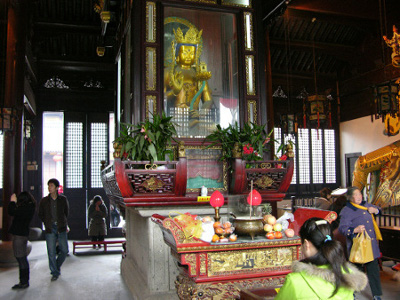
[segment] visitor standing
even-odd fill
[[[19,266],[19,274],[20,282],[12,287],[13,290],[29,288],[29,263],[27,258],[28,252],[27,248],[29,232],[29,226],[35,212],[36,202],[33,196],[28,192],[21,192],[17,198],[16,194],[12,194],[8,208],[8,214],[13,217],[13,220],[9,232],[12,236],[13,251]]]
[[[49,266],[52,276],[51,281],[57,280],[61,273],[61,266],[65,260],[68,252],[67,226],[68,228],[67,219],[69,212],[69,204],[67,198],[63,195],[59,195],[58,190],[60,185],[57,179],[53,178],[48,181],[48,187],[49,195],[45,197],[40,201],[39,208],[39,217],[44,224],[47,249],[49,262]],[[59,255],[56,251],[57,241],[60,249]]]
[[[108,211],[106,206],[103,201],[101,196],[96,195],[91,202],[88,209],[88,216],[90,220],[89,225],[88,234],[93,242],[100,241],[104,241],[104,238],[107,233],[106,218]],[[96,249],[96,244],[94,244],[92,249]],[[98,244],[98,248],[100,249],[102,245]]]
[[[353,239],[358,233],[362,233],[365,229],[371,239],[374,260],[363,265],[357,264],[360,270],[366,269],[367,274],[372,294],[375,300],[380,300],[382,295],[382,291],[379,266],[378,260],[380,256],[380,252],[378,240],[382,240],[382,236],[373,216],[380,213],[379,209],[373,205],[364,201],[360,190],[356,187],[351,187],[347,189],[346,197],[348,201],[345,207],[341,210],[339,230],[347,239],[348,253],[350,254],[353,243]]]

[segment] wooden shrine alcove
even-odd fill
[[[120,37],[122,41],[121,62],[125,79],[121,88],[127,97],[120,102],[126,114],[117,118],[117,122],[139,122],[163,111],[177,122],[177,140],[185,143],[184,150],[178,148],[174,160],[154,162],[157,166],[166,166],[158,169],[145,167],[150,162],[122,160],[118,158],[102,171],[102,182],[108,197],[121,208],[125,215],[127,250],[121,265],[122,276],[135,299],[176,299],[175,281],[179,271],[163,240],[161,230],[150,219],[153,214],[168,216],[172,211],[187,212],[198,215],[212,215],[215,211],[208,203],[198,201],[202,184],[207,186],[209,195],[217,189],[224,194],[246,195],[250,192],[251,180],[262,196],[263,202],[271,203],[276,216],[276,202],[282,200],[290,184],[293,173],[293,160],[279,161],[270,160],[251,162],[252,168],[248,169],[245,162],[239,159],[228,162],[217,161],[222,149],[217,146],[205,150],[204,138],[214,130],[216,124],[266,123],[265,104],[265,76],[260,67],[264,63],[263,38],[257,39],[256,33],[261,23],[256,26],[257,10],[251,0],[196,0],[178,1],[158,0],[148,1],[142,0],[133,2],[122,15],[131,17]],[[195,64],[185,68],[185,52],[194,51],[191,43],[195,43]],[[177,90],[176,79],[182,74],[186,89]],[[199,183],[198,173],[207,174],[207,184]],[[190,102],[191,88],[198,89]],[[233,174],[228,173],[229,162],[232,166]],[[227,213],[226,208],[222,207],[221,214]]]

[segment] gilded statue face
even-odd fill
[[[179,52],[177,61],[180,65],[189,67],[194,64],[195,60],[195,54],[196,50],[195,46],[182,45],[179,50]]]

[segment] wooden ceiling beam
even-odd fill
[[[56,70],[69,71],[92,72],[100,71],[113,72],[115,71],[115,63],[95,62],[88,62],[87,60],[83,61],[72,61],[52,59],[39,59],[38,63],[41,67],[50,68]]]
[[[99,34],[101,31],[101,26],[100,22],[96,25],[97,24],[81,23],[82,24],[72,23],[55,22],[49,21],[39,21],[34,23],[34,30],[38,32],[44,31],[61,32],[73,32],[86,33]]]
[[[380,28],[379,27],[379,17],[377,13],[378,19],[367,19],[361,18],[356,12],[353,16],[342,15],[338,12],[330,12],[330,13],[320,10],[308,10],[289,7],[285,13],[290,18],[295,18],[307,20],[311,21],[315,17],[316,21],[349,26],[356,27],[365,32]]]
[[[336,57],[341,60],[348,61],[354,61],[357,56],[356,48],[353,46],[349,46],[336,44],[316,42],[314,44],[309,41],[302,41],[290,40],[290,46],[286,45],[288,44],[284,40],[278,39],[271,39],[270,42],[271,46],[275,46],[283,48],[290,47],[290,50],[312,51],[314,47],[316,51],[322,52]]]
[[[290,2],[288,9],[292,11],[308,11],[308,13],[313,14],[317,13],[326,15],[326,17],[330,19],[330,22],[341,22],[349,22],[348,25],[353,23],[357,24],[364,19],[366,21],[370,21],[372,20],[379,21],[379,1],[375,0],[352,1],[350,0],[331,0],[327,1],[315,0],[298,0]],[[340,21],[338,19],[340,16]]]
[[[400,78],[400,68],[396,68],[389,64],[384,67],[378,68],[365,73],[360,75],[356,77],[350,78],[351,79],[341,81],[340,86],[341,94],[344,96],[359,93],[357,92],[362,91],[375,85]]]
[[[299,73],[291,71],[289,75],[286,73],[272,69],[272,75],[274,79],[283,78],[287,79],[288,78],[292,79],[312,80],[312,84],[315,84],[313,83],[314,77],[314,73],[312,72],[307,72],[309,73],[303,72]],[[320,79],[325,80],[336,80],[337,77],[336,74],[331,73],[333,74],[319,73],[317,72],[316,76]]]

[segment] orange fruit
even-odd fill
[[[228,228],[227,229],[226,227],[225,232],[229,234],[233,233],[233,228],[231,227]]]
[[[226,229],[226,228],[230,228],[231,226],[231,222],[226,222],[221,226]]]
[[[218,221],[216,222],[214,222],[213,227],[216,228],[221,227],[221,223]]]
[[[224,230],[220,227],[216,228],[215,227],[215,232],[216,234],[220,234],[220,235],[224,233]]]
[[[215,234],[212,236],[212,242],[218,242],[219,240],[219,236]]]

